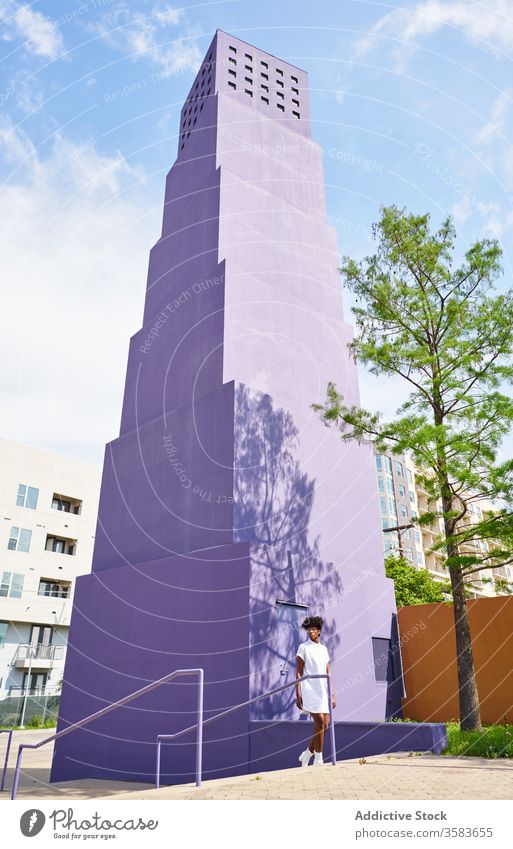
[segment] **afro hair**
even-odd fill
[[[316,629],[322,630],[324,622],[323,618],[319,616],[306,617],[301,626],[306,630],[311,627],[318,628]]]

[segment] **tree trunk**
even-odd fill
[[[474,667],[471,636],[462,570],[460,564],[451,564],[449,568],[453,600],[457,667],[459,692],[460,726],[461,730],[481,731],[480,706]],[[440,484],[444,517],[444,526],[448,559],[459,556],[459,547],[454,538],[457,528],[457,521],[454,515],[455,504],[449,481],[443,420],[441,398],[435,412],[435,422],[440,428],[437,450],[438,480]]]
[[[459,691],[460,729],[478,731],[482,730],[479,699],[473,659],[472,644],[464,582],[460,565],[449,567],[453,599],[457,665]],[[450,520],[445,522],[448,557],[458,556],[458,546],[450,542],[451,537],[455,530],[453,522]],[[444,500],[444,513],[448,512],[452,505]]]

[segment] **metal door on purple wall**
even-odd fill
[[[279,674],[276,681],[276,686],[280,686],[291,681],[295,677],[297,649],[300,643],[304,641],[304,634],[302,630],[302,624],[308,612],[308,605],[276,599],[276,613],[277,629],[281,636],[278,641],[283,657],[279,667]],[[285,693],[288,694],[287,702],[295,702],[295,696],[294,687]]]

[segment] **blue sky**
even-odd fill
[[[175,158],[179,112],[198,64],[218,26],[309,71],[314,138],[323,148],[329,218],[338,229],[340,252],[358,257],[372,251],[371,226],[384,202],[404,205],[417,212],[430,211],[436,224],[447,212],[455,216],[462,250],[480,236],[498,237],[504,250],[504,287],[511,285],[513,210],[513,74],[513,1],[431,0],[396,4],[323,0],[318,3],[235,0],[177,6],[163,2],[108,2],[104,0],[22,3],[0,0],[2,69],[0,87],[2,258],[5,307],[1,319],[1,436],[100,463],[105,442],[117,436],[129,336],[140,327],[149,248],[158,238],[165,175]],[[365,404],[390,413],[390,386],[362,373],[361,384]]]

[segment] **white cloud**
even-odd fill
[[[475,144],[481,148],[481,156],[486,162],[500,185],[508,192],[513,188],[513,146],[511,142],[511,133],[512,123],[511,118],[513,111],[513,88],[507,88],[500,92],[492,105],[490,120],[482,126],[475,136]],[[496,223],[498,223],[500,216],[494,216]],[[505,216],[504,220],[510,220],[510,216]]]
[[[454,202],[451,207],[450,212],[454,218],[457,225],[461,226],[471,217],[473,209],[469,196],[463,196],[459,200]]]
[[[14,3],[9,1],[0,3],[0,15],[2,19],[2,39],[10,41],[19,38],[24,39],[23,47],[29,52],[47,59],[55,59],[63,49],[63,41],[61,32],[53,21],[40,12],[35,10],[29,5]]]
[[[139,173],[121,155],[103,156],[93,140],[77,145],[63,135],[56,136],[51,152],[41,159],[29,138],[5,121],[6,151],[12,164],[21,166],[16,175],[0,184],[0,213],[3,223],[1,241],[5,307],[0,316],[0,378],[3,388],[0,404],[3,437],[101,463],[104,443],[117,436],[129,338],[141,325],[148,251],[158,236],[161,213],[161,197],[152,205],[147,190],[140,192]]]
[[[469,39],[482,43],[492,51],[500,50],[509,51],[513,46],[513,20],[511,0],[496,0],[492,3],[485,3],[480,0],[425,0],[414,7],[395,9],[382,17],[366,36],[358,41],[356,47],[359,55],[365,54],[377,44],[380,36],[385,36],[405,42],[412,42],[417,38],[430,35],[444,27],[453,27]]]
[[[485,219],[484,229],[484,233],[487,237],[494,238],[500,238],[509,232],[513,226],[513,210],[504,210],[499,202],[479,202],[477,205],[477,210],[481,216]]]
[[[513,89],[508,88],[499,93],[492,106],[490,121],[484,125],[478,133],[476,138],[476,142],[481,145],[488,145],[498,137],[504,135],[505,121],[511,111],[513,103]]]
[[[170,7],[165,4],[156,4],[148,15],[123,3],[118,3],[114,12],[107,13],[95,28],[106,42],[129,55],[134,61],[144,59],[153,63],[165,77],[188,70],[195,71],[199,66],[203,56],[193,33],[177,37],[171,28],[175,28],[180,24],[186,25],[183,10]]]
[[[31,175],[33,179],[38,175],[40,168],[40,164],[37,149],[27,134],[22,128],[15,126],[7,115],[0,120],[0,150],[3,158],[6,163],[16,166],[22,165]]]

